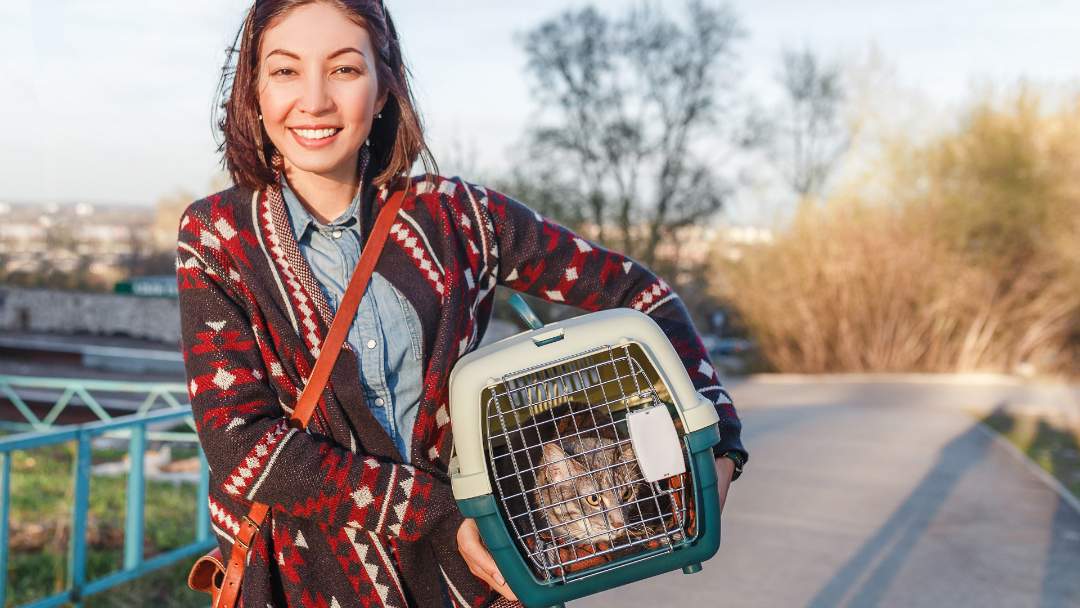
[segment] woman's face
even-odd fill
[[[353,179],[359,150],[369,135],[374,114],[382,107],[376,73],[376,57],[367,31],[336,8],[319,1],[292,10],[265,31],[260,45],[258,87],[258,96],[263,125],[271,141],[285,159],[286,168],[339,179]]]

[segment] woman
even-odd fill
[[[191,204],[180,222],[177,266],[186,368],[193,411],[212,474],[210,505],[214,530],[227,556],[242,519],[254,501],[272,508],[251,546],[241,594],[244,606],[488,605],[501,596],[513,599],[473,525],[456,510],[446,474],[451,442],[447,405],[449,373],[455,361],[478,344],[489,321],[496,284],[591,310],[627,306],[647,312],[665,330],[682,356],[699,391],[717,404],[723,437],[717,462],[723,493],[745,454],[739,439],[740,424],[681,303],[663,282],[629,259],[591,244],[497,192],[440,176],[405,177],[418,157],[431,164],[392,21],[376,0],[258,0],[250,10],[240,32],[235,74],[224,79],[223,157],[236,186]],[[313,364],[377,211],[399,190],[407,194],[319,407],[306,432],[291,429],[287,419]]]

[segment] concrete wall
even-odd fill
[[[39,289],[0,288],[0,331],[7,331],[122,336],[159,341],[170,344],[179,344],[180,336],[178,300],[171,298],[140,297],[118,294],[98,294]]]
[[[0,332],[6,331],[32,333],[77,334],[120,336],[158,341],[172,345],[179,344],[180,336],[178,300],[171,298],[143,297],[121,294],[98,294],[39,289],[8,288],[0,286]],[[524,330],[515,323],[493,318],[483,341],[485,345]]]

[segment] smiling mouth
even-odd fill
[[[306,140],[315,141],[326,139],[335,135],[343,129],[339,128],[302,129],[292,128],[291,131],[298,136]]]

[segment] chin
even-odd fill
[[[344,164],[348,163],[352,155],[335,154],[329,151],[325,152],[314,152],[306,150],[301,150],[285,156],[287,160],[296,169],[309,173],[324,175],[336,173]]]

